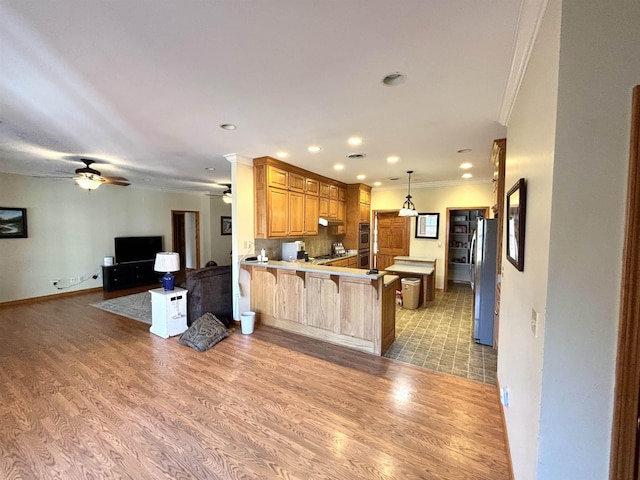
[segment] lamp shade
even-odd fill
[[[174,252],[160,252],[156,254],[154,270],[158,272],[174,272],[180,270],[180,263],[179,254]]]

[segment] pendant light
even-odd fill
[[[402,207],[399,212],[398,216],[403,217],[417,217],[418,213],[416,210],[415,206],[411,199],[410,190],[411,175],[414,171],[408,171],[406,172],[409,176],[408,189],[408,193],[406,197],[406,201],[403,203]]]

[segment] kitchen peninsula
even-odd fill
[[[343,346],[378,355],[382,355],[395,339],[395,293],[398,276],[383,273],[369,274],[363,269],[317,265],[301,262],[270,261],[265,263],[243,261],[240,266],[251,274],[251,309],[256,312],[256,320],[260,323]]]

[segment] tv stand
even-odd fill
[[[154,260],[139,261],[117,264],[110,266],[102,266],[103,286],[104,290],[109,291],[141,286],[150,285],[158,282],[158,275],[153,271],[154,264]]]

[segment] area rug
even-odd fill
[[[148,291],[111,299],[91,304],[91,306],[113,313],[139,321],[151,325],[152,321],[151,295]]]

